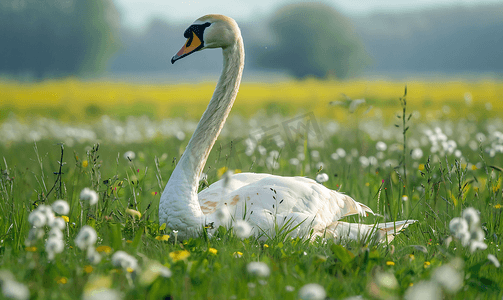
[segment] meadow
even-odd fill
[[[343,192],[373,209],[376,215],[365,218],[349,217],[345,221],[369,223],[411,219],[419,220],[396,236],[391,243],[380,243],[370,240],[334,242],[328,239],[290,239],[286,228],[266,240],[239,236],[233,228],[219,228],[212,237],[204,228],[198,238],[179,240],[175,231],[156,221],[159,198],[212,93],[214,83],[155,85],[109,82],[87,82],[70,79],[37,83],[0,82],[0,171],[0,277],[3,298],[24,299],[325,299],[368,299],[502,299],[503,279],[501,268],[503,149],[503,83],[496,81],[413,81],[405,83],[385,81],[315,81],[243,84],[230,117],[208,160],[200,189],[219,179],[225,171],[266,173],[314,178],[324,173],[329,177],[324,186]],[[33,210],[46,210],[59,199],[66,200],[70,209],[57,217],[63,220],[61,249],[49,243],[55,233],[47,225],[33,231]],[[86,236],[80,233],[87,224],[97,232],[96,241],[85,247]],[[82,190],[86,187],[97,192],[98,202]],[[459,223],[469,226],[461,231]]]

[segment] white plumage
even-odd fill
[[[178,230],[181,237],[194,236],[205,226],[213,230],[221,226],[231,226],[234,221],[245,219],[253,227],[252,234],[263,237],[271,237],[276,234],[276,230],[286,224],[291,228],[297,227],[289,234],[293,237],[304,237],[311,233],[313,238],[317,236],[336,239],[358,239],[370,235],[379,239],[387,235],[390,241],[398,231],[406,227],[415,221],[401,221],[393,223],[382,223],[374,225],[354,224],[338,221],[343,217],[351,215],[365,216],[373,211],[368,207],[356,201],[344,194],[331,190],[311,179],[300,177],[285,177],[267,174],[243,173],[233,175],[226,180],[220,180],[197,194],[199,179],[209,154],[226,120],[238,91],[244,64],[244,48],[239,28],[233,19],[220,15],[208,15],[199,19],[187,29],[184,35],[188,41],[173,58],[172,62],[205,48],[222,48],[224,59],[223,71],[212,98],[182,156],[171,176],[161,197],[159,212],[160,223],[166,223],[169,228]],[[231,219],[223,217],[230,215]]]

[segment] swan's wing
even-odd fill
[[[278,224],[278,220],[304,222],[314,228],[320,227],[322,229],[341,218],[348,215],[357,214],[363,215],[367,212],[373,213],[371,209],[348,196],[329,189],[311,179],[300,177],[284,177],[266,174],[241,173],[232,176],[228,185],[225,189],[222,179],[198,194],[202,212],[209,216],[221,207],[226,206],[234,217],[240,220],[244,217],[258,226],[270,229],[272,220]]]

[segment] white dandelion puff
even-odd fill
[[[223,206],[218,209],[216,213],[216,217],[220,220],[221,223],[225,225],[230,221],[231,217],[231,215],[227,206]]]
[[[45,249],[48,254],[48,259],[50,260],[54,259],[55,255],[60,253],[63,252],[64,248],[64,244],[63,240],[57,237],[50,237],[47,241],[45,247]]]
[[[376,143],[376,149],[379,151],[385,151],[387,150],[387,146],[386,143],[385,143],[381,141],[380,141]]]
[[[305,300],[321,300],[325,299],[326,295],[325,289],[320,285],[315,283],[310,283],[312,284],[307,284],[305,285],[299,290],[298,295],[300,299]]]
[[[23,284],[13,280],[3,280],[2,288],[2,292],[5,297],[8,298],[17,299],[19,300],[28,299],[30,295],[29,289]]]
[[[56,217],[58,218],[53,218],[49,224],[48,225],[52,228],[58,228],[56,229],[62,230],[66,228],[66,223],[64,219],[60,217]]]
[[[97,235],[95,229],[90,226],[86,225],[82,227],[82,228],[78,234],[75,239],[75,243],[81,250],[85,250],[89,247],[93,247],[97,240]]]
[[[89,291],[85,291],[85,292],[82,299],[85,300],[101,300],[105,299],[110,300],[118,300],[123,299],[121,295],[118,291],[106,288],[99,288]]]
[[[463,274],[455,269],[448,264],[439,267],[435,270],[432,277],[434,281],[438,282],[447,292],[452,294],[458,292],[462,288],[463,284]]]
[[[465,219],[457,217],[452,219],[449,224],[449,228],[451,233],[452,234],[456,237],[458,237],[459,233],[461,233],[468,232],[468,228],[469,228],[467,221]]]
[[[50,230],[48,235],[50,239],[51,238],[56,238],[61,240],[63,239],[63,235],[62,231],[58,228],[55,227]]]
[[[123,157],[127,160],[134,160],[136,156],[135,152],[131,151],[128,151],[124,153]]]
[[[398,282],[394,274],[390,273],[380,273],[375,276],[376,278],[377,284],[382,287],[389,289],[397,289],[399,286]]]
[[[470,249],[471,253],[475,252],[477,250],[483,250],[487,249],[487,244],[483,243],[484,242],[477,241],[473,240],[475,241],[471,241],[470,245]]]
[[[35,211],[37,211],[45,215],[46,218],[46,222],[49,223],[55,216],[53,211],[50,206],[48,206],[41,204],[43,205],[39,205]]]
[[[64,200],[56,200],[52,205],[52,210],[58,214],[63,215],[67,215],[69,212],[69,207],[68,203]]]
[[[422,300],[426,299],[431,300],[440,300],[442,295],[439,286],[435,282],[427,281],[422,281],[416,284],[415,284],[407,289],[404,296],[404,299],[409,300]]]
[[[329,176],[325,173],[321,173],[316,176],[316,181],[319,183],[323,183],[328,181],[329,180]]]
[[[412,150],[411,154],[411,158],[415,160],[417,160],[423,157],[423,152],[420,148],[416,148]]]
[[[270,270],[267,264],[262,262],[249,262],[247,266],[247,271],[252,275],[260,277],[268,277],[270,274]]]
[[[97,204],[98,200],[98,195],[95,191],[88,188],[84,188],[81,192],[80,195],[80,199],[84,201],[89,201],[90,206],[91,205],[93,205]]]
[[[41,212],[37,210],[35,210],[31,212],[28,218],[28,222],[32,225],[38,228],[43,227],[47,222],[47,217]]]
[[[250,224],[247,221],[243,220],[237,220],[234,225],[233,228],[235,233],[239,238],[244,239],[250,236],[252,232],[252,228]]]
[[[287,285],[286,287],[285,285],[285,289],[287,292],[291,292],[295,291],[295,288],[293,286]]]
[[[488,254],[487,258],[493,263],[496,268],[499,268],[500,267],[500,263],[498,259],[492,254]]]
[[[133,270],[137,270],[138,266],[138,264],[137,259],[123,251],[116,251],[112,257],[112,264],[117,267],[122,267],[126,271],[129,267]]]
[[[102,257],[96,250],[94,247],[95,246],[90,246],[89,248],[88,246],[86,257],[90,263],[95,265],[99,263],[101,261]]]
[[[471,226],[476,226],[479,224],[480,220],[479,214],[475,208],[469,207],[470,208],[466,208],[462,213],[462,216],[466,221],[470,227],[471,228],[473,227]]]

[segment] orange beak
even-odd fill
[[[202,42],[197,35],[193,32],[191,32],[192,34],[187,40],[183,47],[179,50],[177,54],[173,56],[171,60],[171,61],[173,65],[175,61],[184,57],[199,50],[203,47],[203,43]]]

